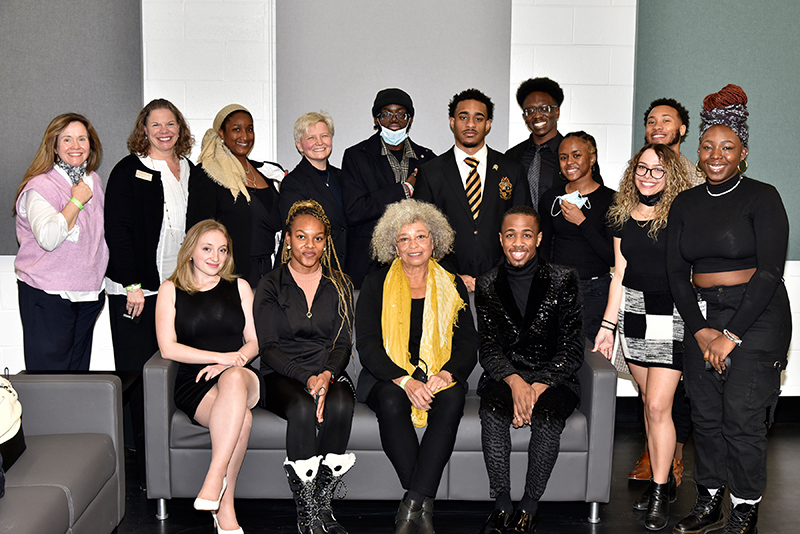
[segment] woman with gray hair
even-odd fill
[[[454,233],[443,214],[430,204],[409,199],[389,205],[377,224],[371,242],[371,254],[378,262],[390,265],[368,275],[363,284],[356,308],[357,346],[363,368],[359,378],[356,396],[377,414],[382,445],[406,491],[395,518],[396,534],[433,534],[433,501],[445,466],[451,456],[464,406],[468,377],[475,365],[479,339],[470,310],[467,290],[460,278],[442,268],[437,261],[452,250]],[[427,426],[422,440],[418,441],[415,429]]]
[[[281,185],[281,195],[279,203],[281,218],[285,220],[292,205],[299,200],[314,200],[321,205],[331,224],[332,238],[337,252],[339,263],[344,267],[347,250],[347,235],[348,225],[344,213],[342,193],[342,179],[341,170],[331,165],[328,160],[331,154],[334,129],[332,117],[324,112],[310,112],[304,114],[297,119],[294,126],[294,139],[297,150],[303,157],[298,165],[286,176]]]

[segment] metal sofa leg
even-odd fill
[[[590,507],[589,513],[588,522],[594,524],[600,523],[599,508],[599,504],[600,503],[596,502],[589,503]]]
[[[157,508],[156,519],[161,520],[165,520],[170,516],[167,512],[167,500],[162,498],[157,500]]]

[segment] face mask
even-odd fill
[[[652,207],[656,205],[660,200],[662,196],[663,191],[648,196],[644,195],[640,192],[638,192],[638,196],[639,202],[647,206]]]
[[[392,130],[381,125],[381,130],[380,134],[382,138],[388,145],[392,146],[396,146],[400,144],[406,140],[408,136],[407,131],[408,127],[397,130]]]
[[[551,215],[554,217],[561,213],[560,205],[562,201],[566,201],[577,206],[579,208],[587,207],[587,209],[592,209],[588,197],[581,196],[579,191],[574,191],[574,192],[556,197],[551,208]]]

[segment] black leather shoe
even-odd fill
[[[644,523],[645,528],[654,531],[663,529],[667,525],[669,517],[669,482],[661,484],[652,483],[652,491]]]
[[[654,483],[651,478],[646,489],[642,494],[633,504],[634,509],[643,511],[648,509],[651,494],[653,489]]]
[[[749,504],[743,503],[731,508],[725,530],[725,534],[757,534],[757,530],[756,526],[758,517],[758,503],[754,504]]]
[[[395,534],[418,534],[417,528],[422,512],[422,503],[406,497],[400,503],[395,519]]]
[[[479,532],[479,534],[503,534],[505,529],[512,515],[502,510],[496,510],[492,511]]]
[[[503,532],[505,534],[533,534],[538,521],[538,512],[535,514],[530,514],[524,510],[517,509]]]
[[[434,498],[426,496],[422,503],[422,511],[417,526],[417,534],[435,534],[433,522]]]
[[[699,484],[696,485],[697,495],[697,499],[695,505],[688,515],[681,520],[674,528],[674,534],[702,534],[721,529],[724,523],[722,500],[723,500],[725,492],[725,485],[717,490],[716,494],[712,497],[707,488]]]

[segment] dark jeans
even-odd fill
[[[591,279],[580,280],[579,285],[584,307],[583,319],[584,335],[593,341],[598,332],[608,301],[610,281],[612,277],[608,274]]]
[[[459,425],[463,415],[466,391],[462,384],[458,384],[446,390],[438,392],[428,412],[428,423],[421,441],[419,441],[411,419],[411,403],[404,390],[391,382],[378,382],[371,390],[366,403],[377,415],[382,446],[398,475],[401,484],[404,489],[418,492],[430,497],[435,497],[443,471],[452,453]]]
[[[330,385],[327,392],[323,414],[324,421],[318,432],[316,428],[316,407],[314,398],[305,390],[305,386],[296,380],[274,372],[264,376],[260,406],[287,420],[287,456],[290,461],[303,460],[328,453],[341,454],[345,453],[349,440],[355,403],[354,392],[348,376],[344,373]]]
[[[758,499],[766,487],[766,471],[767,433],[780,392],[780,375],[787,362],[787,354],[791,333],[791,317],[788,298],[784,285],[780,283],[770,304],[742,337],[742,344],[730,353],[727,368],[722,375],[713,370],[706,370],[701,352],[693,336],[687,336],[684,364],[684,380],[690,401],[695,441],[695,482],[709,488],[717,488],[728,483],[731,494],[743,499]],[[708,324],[721,332],[738,309],[747,285],[697,289],[698,295],[708,303]]]
[[[105,301],[105,294],[101,293],[96,301],[84,302],[72,302],[57,295],[49,294],[18,280],[19,309],[23,328],[23,339],[26,370],[62,371],[89,370],[94,327]]]

